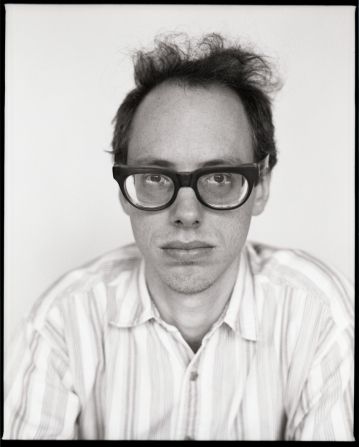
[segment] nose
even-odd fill
[[[172,206],[172,212],[171,219],[173,223],[178,226],[186,227],[191,228],[199,226],[202,220],[203,206],[198,200],[193,189],[189,187],[181,187],[178,192],[176,199]]]

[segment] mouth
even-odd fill
[[[214,246],[206,242],[202,241],[192,241],[188,242],[176,241],[172,241],[162,246],[161,248],[165,254],[167,256],[173,259],[182,263],[193,263],[200,260],[204,259],[209,256],[214,247]]]

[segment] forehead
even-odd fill
[[[231,89],[216,85],[201,87],[194,87],[179,85],[171,83],[164,83],[153,90],[145,97],[135,114],[132,125],[128,153],[128,163],[159,159],[164,160],[182,169],[192,169],[213,159],[221,159],[241,163],[253,161],[251,130],[245,110],[241,101],[237,94]]]

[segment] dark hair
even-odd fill
[[[215,33],[206,35],[194,45],[188,38],[182,48],[174,42],[173,36],[155,40],[156,46],[153,51],[138,51],[134,58],[134,74],[136,87],[128,93],[118,110],[114,120],[114,134],[112,142],[112,151],[116,162],[126,163],[128,146],[132,121],[138,106],[150,90],[167,80],[190,86],[206,86],[216,84],[227,86],[238,94],[244,106],[252,131],[252,138],[255,157],[257,161],[270,154],[269,163],[270,169],[277,163],[277,152],[274,137],[274,128],[272,117],[270,93],[279,88],[279,81],[274,79],[273,72],[265,57],[243,48],[238,44],[225,45],[225,40],[221,35]]]

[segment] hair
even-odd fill
[[[129,92],[120,106],[113,121],[114,125],[114,133],[112,143],[112,152],[115,162],[126,163],[128,147],[131,131],[131,126],[136,111],[142,101],[149,92],[161,83],[170,81],[191,87],[218,85],[225,86],[231,89],[240,97],[250,123],[255,161],[259,161],[269,154],[269,169],[273,168],[277,161],[277,151],[275,143],[270,94],[279,88],[280,82],[274,75],[271,65],[267,62],[266,57],[244,48],[238,44],[228,44],[219,33],[206,34],[201,40],[194,43],[187,38],[181,46],[174,41],[178,36],[171,35],[161,39],[155,39],[155,49],[148,51],[137,51],[134,56],[134,70],[135,88]]]

